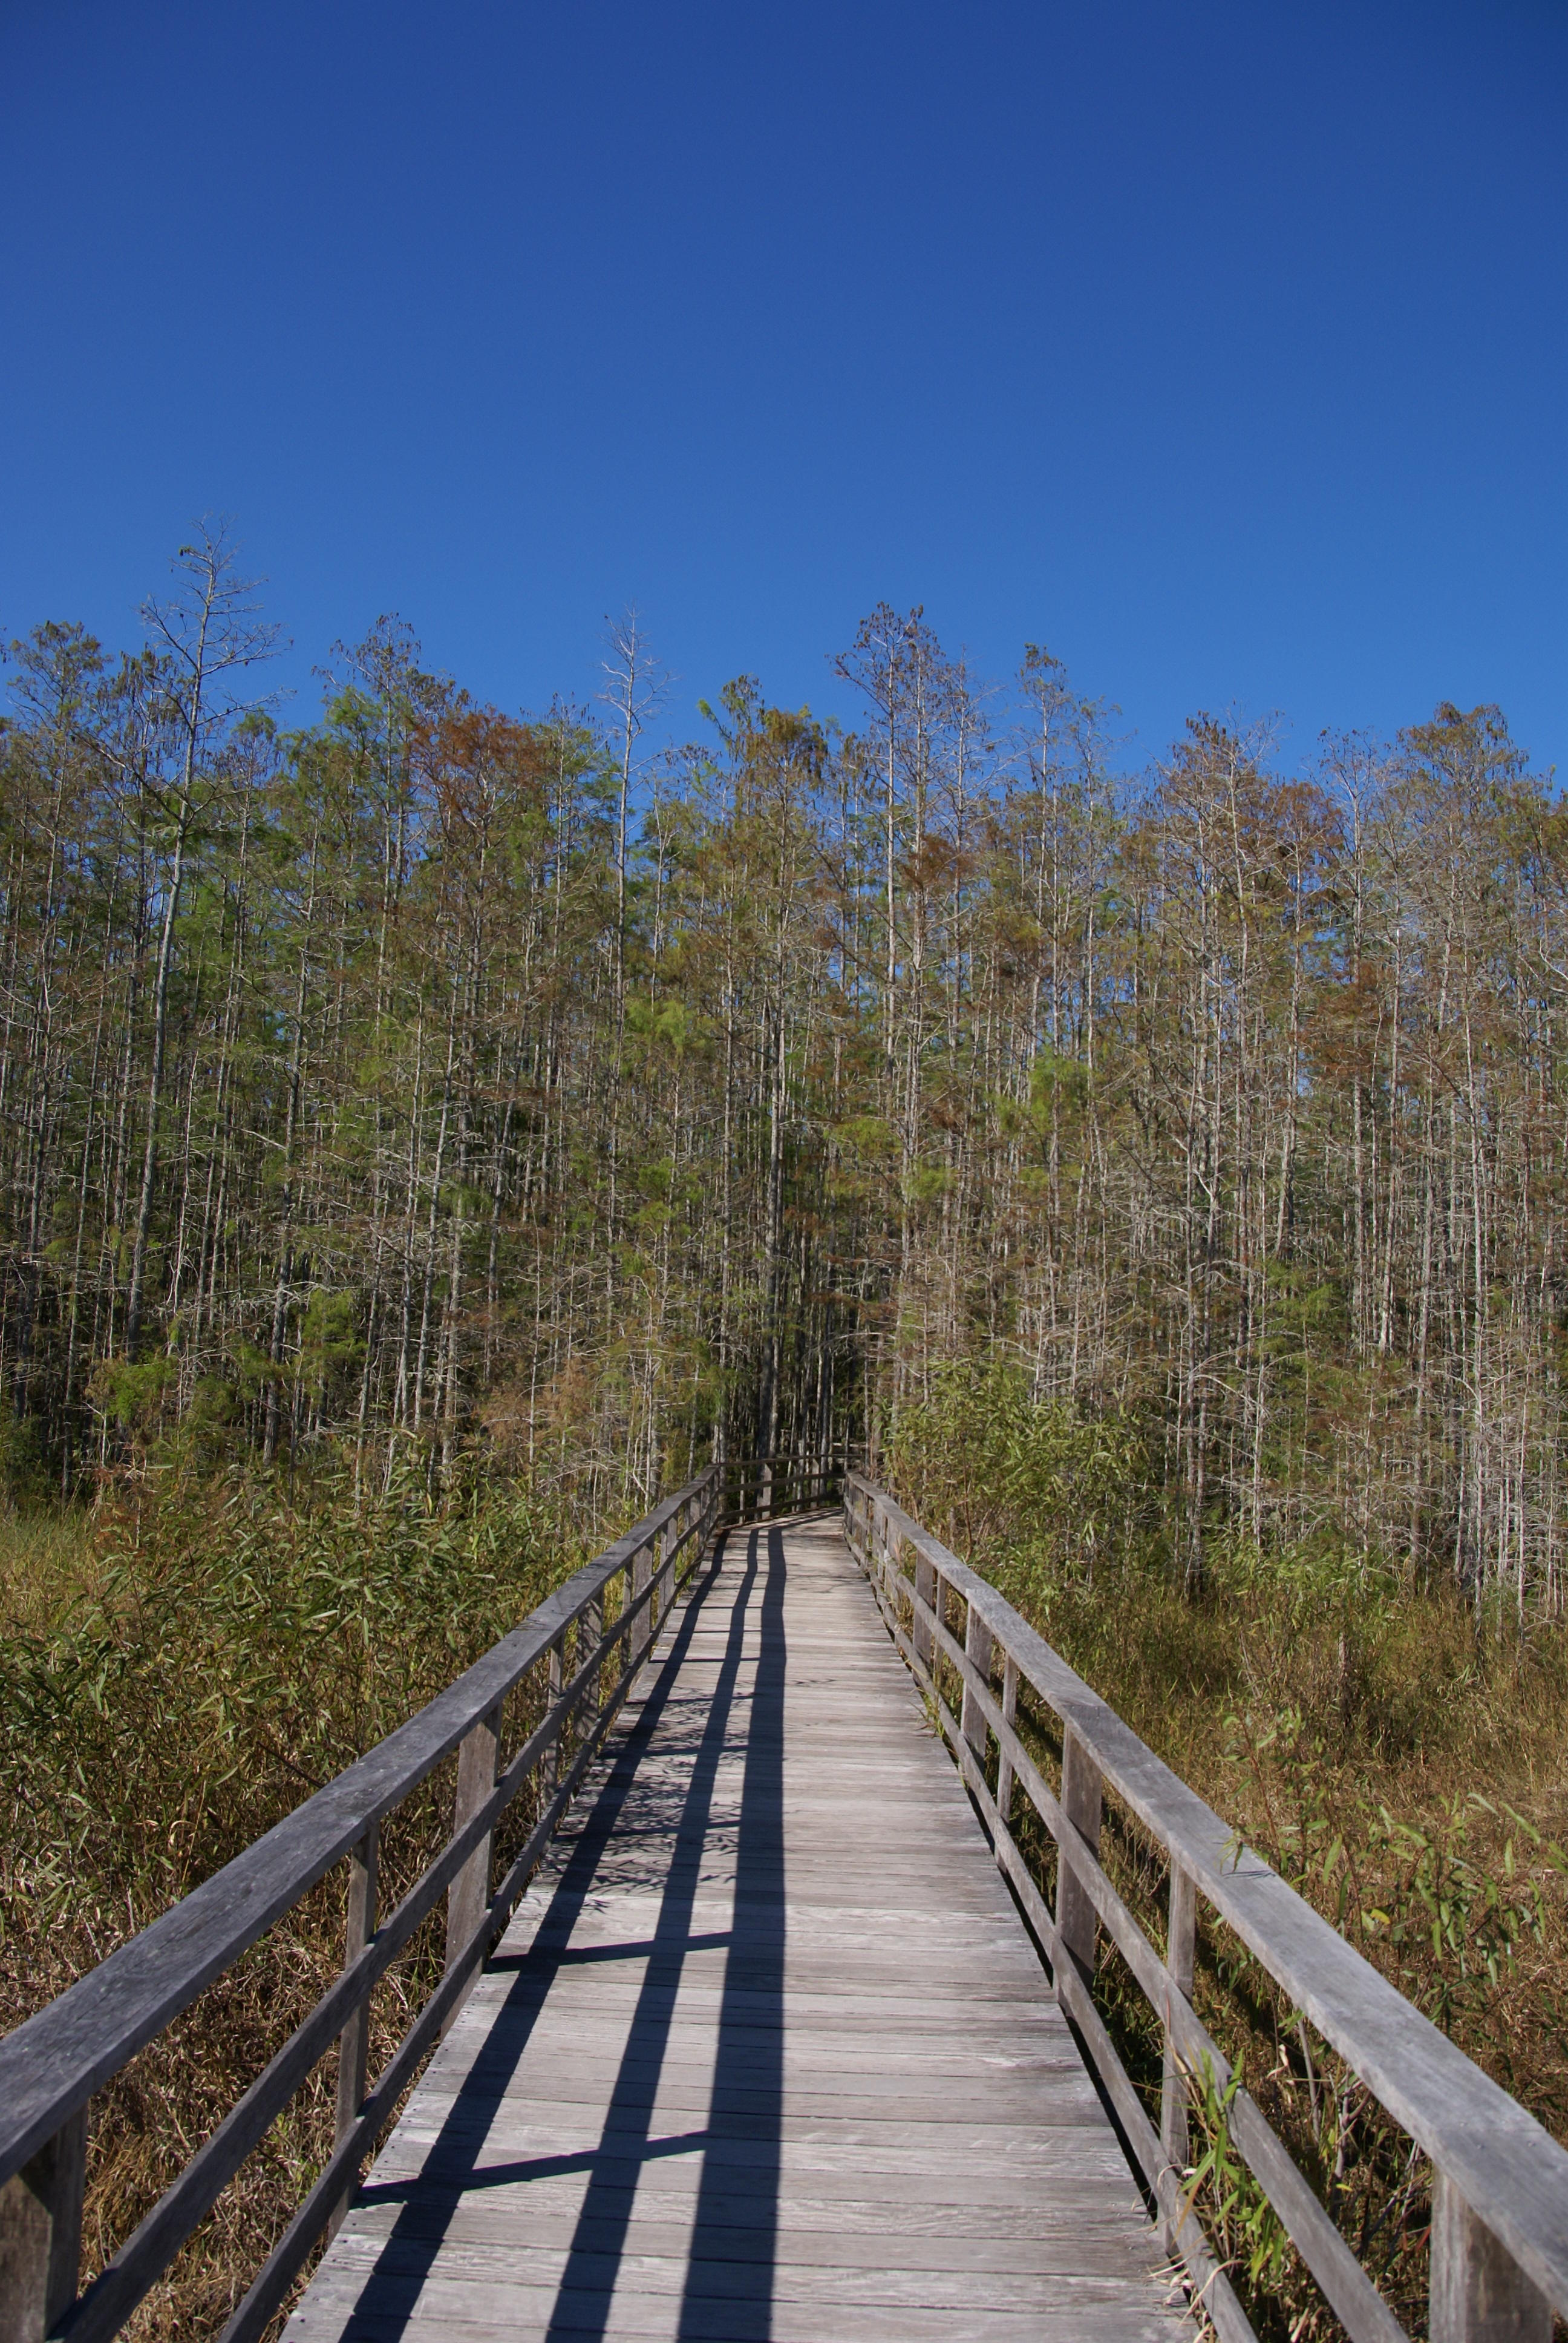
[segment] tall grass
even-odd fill
[[[1037,1409],[1007,1370],[960,1367],[940,1382],[929,1404],[903,1414],[885,1473],[910,1510],[987,1575],[1135,1730],[1406,1995],[1565,2144],[1568,2134],[1568,1632],[1559,1621],[1476,1611],[1332,1542],[1264,1548],[1234,1540],[1210,1542],[1201,1591],[1182,1591],[1131,1424],[1083,1422],[1060,1407]],[[1430,2177],[1422,2159],[1225,1928],[1214,1923],[1200,1936],[1199,2010],[1413,2334],[1423,2334]],[[1262,2337],[1303,2343],[1340,2333],[1230,2143],[1224,2104],[1211,2093],[1193,2130],[1199,2197]],[[1158,2030],[1141,1994],[1112,1950],[1097,1973],[1096,1997],[1157,2122],[1161,2062]],[[1164,1941],[1165,1860],[1125,1808],[1108,1800],[1105,1860],[1157,1946]],[[1021,1711],[1047,1755],[1055,1738],[1050,1718]],[[1031,1849],[1048,1882],[1053,1859],[1040,1833]]]
[[[1568,1915],[1555,1848],[1568,1838],[1568,1636],[1559,1625],[1483,1616],[1343,1550],[1211,1544],[1201,1593],[1184,1594],[1166,1562],[1135,1425],[1034,1407],[1014,1378],[955,1373],[923,1411],[906,1413],[884,1471],[915,1513],[988,1574],[1141,1735],[1483,2066],[1568,2141]],[[0,1516],[0,2029],[19,2022],[246,1845],[421,1704],[537,1604],[588,1549],[562,1496],[477,1482],[435,1505],[419,1472],[369,1505],[328,1470],[292,1485],[249,1472],[202,1473],[187,1454],[104,1491],[92,1512]],[[342,1956],[342,1879],[330,1877],[94,2103],[85,2260],[90,2272],[122,2238],[329,1981]],[[1412,2332],[1422,2333],[1427,2176],[1405,2142],[1221,1927],[1201,1936],[1199,2007]],[[146,2305],[132,2331],[147,2338],[216,2333],[326,2154],[331,2122],[328,2060]],[[1314,2343],[1337,2332],[1235,2157],[1217,2095],[1193,2127],[1203,2203],[1265,2338]],[[1103,1959],[1096,1993],[1136,2081],[1157,2100],[1161,2046],[1143,1998],[1115,1956]],[[1162,1942],[1163,1859],[1112,1799],[1106,1823],[1106,1861],[1157,1943]],[[440,1963],[437,1919],[377,1993],[372,2063],[388,2054]],[[386,1896],[411,1882],[449,1812],[449,1765],[387,1831]],[[1050,1754],[1050,1721],[1024,1703],[1021,1724]]]
[[[0,2031],[18,2023],[236,1854],[418,1707],[522,1617],[584,1556],[556,1510],[513,1485],[476,1485],[433,1507],[417,1481],[367,1506],[328,1473],[295,1489],[243,1471],[210,1479],[177,1462],[104,1495],[93,1513],[0,1519]],[[343,1957],[342,1880],[331,1875],[93,2103],[85,2258],[89,2274],[132,2227],[326,1986]],[[330,2140],[331,2060],[271,2134],[134,2322],[133,2334],[172,2337],[216,2332],[324,2157]],[[384,1896],[398,1895],[434,1849],[450,1799],[449,1764],[389,1825],[383,1845]],[[391,2051],[439,1966],[439,1917],[427,1926],[374,1998],[372,2068]]]

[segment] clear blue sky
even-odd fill
[[[733,672],[756,671],[773,699],[838,708],[825,658],[878,598],[911,605],[994,675],[1032,638],[1063,655],[1081,688],[1120,702],[1140,762],[1200,707],[1284,711],[1298,751],[1325,725],[1394,729],[1445,698],[1499,700],[1538,764],[1568,766],[1568,8],[1562,0],[1353,0],[1351,5],[1131,0],[742,5],[256,1],[0,0],[0,635],[74,615],[117,644],[195,516],[227,512],[296,646],[286,670],[311,710],[310,665],[387,608],[412,620],[434,661],[508,707],[592,690],[603,615],[634,600],[679,685],[677,728]]]

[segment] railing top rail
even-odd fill
[[[834,1461],[832,1453],[802,1454],[793,1451],[775,1451],[761,1455],[736,1454],[726,1458],[724,1469],[732,1472],[783,1464],[793,1465],[809,1472],[837,1474],[842,1467]]]
[[[0,2041],[0,2186],[21,2167],[95,2091],[186,2008],[437,1765],[577,1620],[611,1580],[716,1478],[721,1468],[712,1464],[555,1590],[519,1624],[427,1705],[215,1874]]]
[[[1543,2126],[1416,2008],[1166,1765],[996,1590],[858,1470],[849,1472],[845,1488],[863,1493],[897,1533],[967,1601],[1028,1681],[1081,1743],[1107,1781],[1144,1825],[1195,1879],[1209,1902],[1399,2123],[1440,2167],[1559,2310],[1568,2311],[1568,2154]]]

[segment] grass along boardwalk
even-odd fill
[[[287,2329],[287,2343],[391,2343],[391,2338],[658,2338],[846,2343],[852,2338],[1047,2343],[1191,2335],[1127,2163],[950,1762],[933,1735],[834,1517],[733,1530],[672,1612],[617,1734],[358,2197]]]
[[[107,2343],[146,2307],[146,2332],[173,2332],[155,2291],[279,2118],[328,2059],[337,2067],[334,2146],[300,2166],[293,2214],[269,2223],[231,2282],[220,2343],[264,2343],[323,2238],[337,2237],[292,2319],[295,2343],[442,2337],[980,2338],[1175,2335],[1197,2294],[1222,2343],[1337,2330],[1355,2343],[1546,2343],[1568,2306],[1568,2153],[1187,1785],[991,1585],[858,1470],[775,1459],[705,1468],[548,1596],[436,1697],[0,2042],[0,2343]],[[94,2107],[113,2079],[333,1873],[347,1888],[343,1967],[294,2026],[256,2042],[255,2076],[106,2259],[82,2240]],[[1352,2153],[1401,2159],[1400,2232],[1380,2247],[1301,2122],[1331,2100]],[[418,1990],[369,2059],[370,1999],[421,1943]],[[1236,2247],[1235,2206],[1273,2256],[1272,2277]],[[1273,2054],[1312,2086],[1305,2101],[1272,2089]],[[839,1482],[841,1516],[793,1512]],[[1185,2293],[1169,2288],[1155,2239],[1184,2269]],[[359,2177],[401,2108],[402,2120],[362,2190]],[[406,1834],[382,1877],[383,1825]]]

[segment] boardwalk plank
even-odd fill
[[[668,1626],[622,1727],[288,2324],[287,2343],[472,2343],[686,2338],[686,2343],[1170,2343],[1191,2335],[1114,2136],[945,1754],[933,1738],[835,1527],[821,1523],[737,1534]]]

